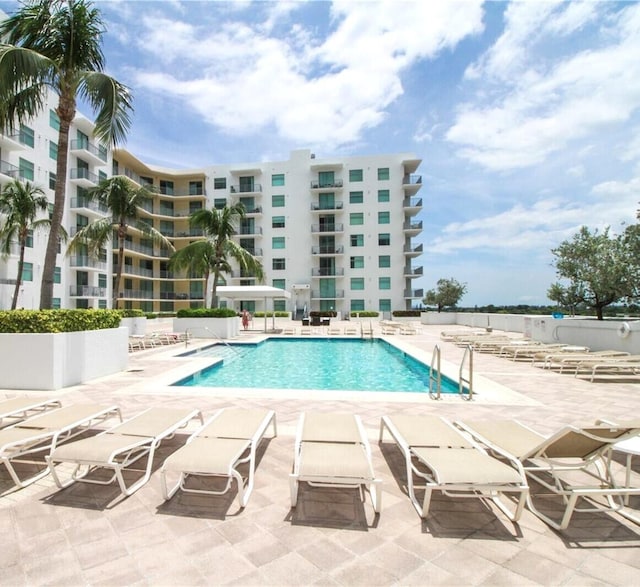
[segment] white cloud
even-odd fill
[[[572,145],[574,141],[596,136],[604,127],[627,121],[640,107],[640,4],[633,4],[621,11],[614,22],[607,21],[609,44],[596,49],[585,50],[546,62],[541,56],[528,51],[525,37],[537,27],[539,36],[561,28],[567,33],[591,19],[595,13],[586,7],[568,12],[570,5],[559,15],[553,12],[557,3],[512,3],[507,10],[507,28],[504,34],[473,69],[473,75],[483,78],[486,84],[499,80],[494,92],[485,93],[475,102],[468,102],[459,108],[456,120],[447,133],[447,139],[459,146],[458,154],[489,169],[502,170],[531,166],[543,162],[553,153]]]
[[[266,21],[255,23],[227,20],[216,29],[150,15],[144,19],[144,33],[139,40],[139,46],[173,71],[162,71],[148,64],[137,72],[136,85],[183,101],[207,122],[228,133],[246,134],[271,129],[294,143],[336,147],[357,141],[365,130],[382,122],[387,107],[403,93],[402,73],[419,59],[431,58],[482,29],[481,1],[465,2],[465,10],[460,12],[458,4],[445,1],[403,3],[401,10],[396,2],[334,2],[331,6],[333,29],[325,39],[315,38],[311,28],[297,24],[286,36],[269,36],[275,21],[285,19],[293,5],[271,10]]]

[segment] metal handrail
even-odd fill
[[[439,345],[435,345],[432,355],[429,378],[429,396],[433,399],[441,399],[441,350]],[[434,398],[433,387],[435,383],[436,391]]]
[[[196,330],[205,330],[210,333],[213,337],[221,342],[234,352],[240,354],[239,350],[231,346],[226,340],[221,337],[216,333],[212,331],[206,326],[200,326],[198,327],[189,327],[185,329],[185,348],[189,347],[188,346],[189,336],[190,331]]]
[[[463,399],[471,400],[473,395],[473,349],[472,345],[467,345],[460,365],[459,374],[459,393]],[[467,369],[468,373],[468,377],[464,377],[463,373],[465,364],[466,362],[468,365]],[[468,393],[465,395],[464,384],[465,382],[467,385]]]

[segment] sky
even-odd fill
[[[527,0],[514,2],[485,2],[473,0],[315,1],[150,1],[114,0],[94,2],[104,18],[106,71],[132,89],[136,111],[125,148],[147,163],[177,168],[196,168],[214,164],[286,160],[293,149],[308,148],[319,157],[408,152],[421,159],[423,211],[415,218],[424,222],[424,231],[413,243],[423,243],[425,253],[413,262],[424,267],[424,277],[412,282],[413,288],[433,289],[440,278],[452,278],[467,285],[460,306],[548,304],[547,290],[557,279],[551,250],[584,226],[618,233],[635,220],[640,203],[640,2]],[[14,1],[0,0],[0,8],[10,14],[19,5]]]

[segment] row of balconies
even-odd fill
[[[180,293],[176,292],[160,292],[157,294],[151,291],[139,290],[125,290],[119,294],[119,298],[123,299],[152,300],[203,300],[204,298],[203,294]]]

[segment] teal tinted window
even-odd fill
[[[380,255],[379,258],[378,268],[389,268],[391,265],[390,260],[390,256],[388,255]]]
[[[349,181],[352,182],[359,182],[363,181],[363,171],[364,170],[360,169],[349,170]]]
[[[350,235],[350,242],[351,246],[356,247],[364,246],[364,235],[362,234],[353,234],[355,235]]]
[[[385,246],[390,245],[390,234],[388,233],[380,233],[378,236],[378,244],[381,246]]]
[[[382,290],[387,290],[391,288],[391,284],[390,277],[379,277],[378,282],[379,280],[379,289]]]
[[[284,207],[285,205],[285,196],[283,195],[272,195],[272,207]]]
[[[363,193],[364,192],[360,191],[349,192],[349,202],[352,204],[359,204],[363,203]]]
[[[364,224],[364,214],[362,213],[350,213],[350,225],[360,225]]]
[[[388,211],[381,211],[379,212],[378,213],[378,224],[389,224],[390,222],[390,212]]]
[[[49,144],[49,157],[54,160],[57,160],[58,150],[58,145],[52,141],[50,141]]]
[[[27,126],[23,124],[20,129],[19,136],[19,140],[21,143],[30,147],[34,147],[35,141],[34,136],[34,130]]]
[[[54,269],[53,282],[57,284],[61,284],[61,268],[57,266]]]
[[[24,262],[22,274],[22,281],[33,281],[33,264],[29,262]]]
[[[283,216],[275,216],[273,217],[272,218],[272,227],[275,228],[285,228],[285,217]]]
[[[355,312],[364,311],[365,309],[364,300],[358,299],[352,299],[351,302],[350,307],[351,311]]]
[[[364,290],[364,278],[360,277],[353,277],[350,281],[350,286],[351,290]]]
[[[377,173],[378,180],[389,180],[389,168],[378,168]]]
[[[286,289],[286,280],[284,279],[273,279],[272,282],[272,287],[274,287],[280,289]]]
[[[50,109],[49,112],[49,121],[50,127],[57,131],[59,131],[60,127],[60,121],[59,117],[55,111]]]
[[[390,200],[390,193],[388,189],[383,189],[385,190],[378,190],[378,202],[389,202]]]
[[[352,256],[350,259],[350,267],[353,269],[359,269],[364,268],[364,256]]]
[[[389,299],[380,299],[379,302],[379,311],[384,312],[390,312],[391,310],[391,300]]]
[[[273,174],[272,177],[272,181],[271,185],[274,186],[284,186],[285,184],[285,175],[283,174]]]
[[[284,249],[285,247],[285,237],[272,237],[272,248],[275,249]]]

